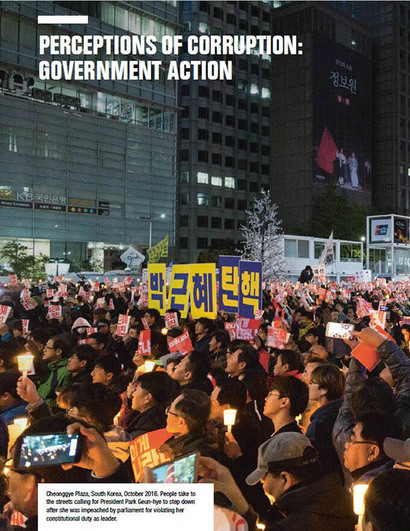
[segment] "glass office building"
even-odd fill
[[[160,81],[84,81],[78,82],[40,81],[37,75],[38,64],[37,43],[39,34],[152,34],[158,37],[177,32],[177,2],[4,2],[0,4],[0,246],[11,240],[21,241],[36,253],[42,252],[54,259],[68,259],[79,268],[89,261],[106,269],[118,268],[121,249],[131,245],[141,250],[148,246],[151,232],[152,245],[169,233],[171,247],[175,241],[176,82],[166,80],[164,74]],[[37,26],[37,15],[89,14],[89,25]]]

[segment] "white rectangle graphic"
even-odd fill
[[[78,15],[62,15],[64,16],[58,15],[48,15],[46,16],[38,16],[38,24],[88,24],[88,16]]]
[[[38,488],[38,518],[39,530],[44,531],[66,530],[87,531],[97,530],[102,531],[135,531],[135,529],[166,529],[170,531],[213,531],[214,523],[213,496],[214,489],[212,484],[106,484],[98,483],[76,484],[49,484],[39,483]]]

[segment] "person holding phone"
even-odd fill
[[[36,422],[24,431],[16,441],[13,459],[8,462],[5,468],[9,483],[9,496],[13,508],[28,518],[24,527],[15,527],[14,530],[37,531],[38,527],[38,483],[86,483],[90,482],[127,483],[132,481],[125,468],[114,456],[103,437],[95,428],[91,428],[80,422],[74,422],[63,415],[56,415]],[[23,469],[17,466],[21,456],[24,437],[42,434],[60,434],[63,433],[80,433],[82,440],[82,449],[77,462],[59,465],[30,466]]]

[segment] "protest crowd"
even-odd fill
[[[36,283],[13,276],[0,290],[0,447],[3,470],[0,492],[4,511],[0,529],[37,530],[38,483],[123,483],[152,481],[149,468],[194,452],[200,453],[197,482],[213,482],[215,509],[238,515],[245,529],[332,531],[354,531],[359,522],[352,505],[356,486],[367,485],[360,525],[364,531],[409,531],[410,525],[410,282],[394,282],[381,279],[369,283],[341,282],[302,277],[298,283],[253,282],[258,271],[227,273],[219,263],[219,281],[204,268],[172,287],[188,266],[173,275],[168,290],[160,263],[148,270],[147,283],[138,283],[130,277],[117,282],[73,282],[62,277]],[[23,470],[16,465],[26,435],[79,432],[84,440],[80,460],[72,466],[49,465],[59,452],[39,449],[36,464]],[[329,322],[350,333],[328,336]],[[246,316],[238,300],[244,294],[242,302],[252,309]],[[236,418],[226,420],[232,409]]]

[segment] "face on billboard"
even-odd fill
[[[372,174],[371,137],[371,64],[369,59],[353,50],[318,37],[316,36],[314,46],[314,93],[314,181],[326,184],[334,184],[343,189],[369,194],[370,199]]]

